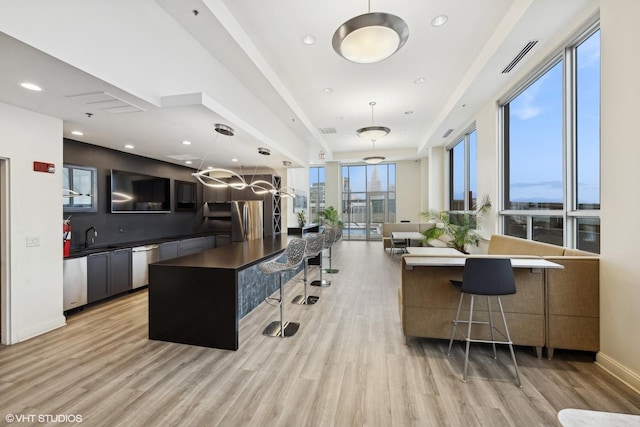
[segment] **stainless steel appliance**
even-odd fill
[[[63,263],[63,310],[65,311],[88,304],[87,303],[87,257],[73,258],[65,259]]]
[[[160,256],[159,245],[144,245],[146,246],[134,247],[132,250],[132,288],[134,289],[143,286],[148,285],[148,265],[152,263],[160,261]]]
[[[232,242],[238,242],[257,239],[261,239],[263,236],[264,219],[263,218],[263,201],[231,201],[231,220]]]

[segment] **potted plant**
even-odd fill
[[[304,210],[297,212],[297,216],[299,225],[300,227],[304,227],[306,223],[306,216]]]
[[[342,227],[343,223],[339,217],[339,213],[333,206],[329,206],[322,211],[318,213],[318,217],[320,222],[324,225],[324,224],[338,227]]]
[[[450,238],[446,245],[464,253],[468,253],[467,247],[472,244],[478,247],[479,239],[479,235],[477,231],[479,228],[477,221],[487,210],[491,208],[491,201],[488,195],[484,195],[479,205],[475,206],[473,211],[455,212],[442,211],[442,212],[431,210],[420,214],[436,226],[422,232],[425,244],[444,235]]]

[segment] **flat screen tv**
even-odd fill
[[[170,179],[136,173],[111,169],[111,213],[167,213],[171,212],[170,203]]]

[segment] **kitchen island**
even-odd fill
[[[263,275],[257,268],[262,261],[281,255],[289,242],[286,234],[262,239],[236,243],[229,246],[212,249],[195,254],[155,263],[149,266],[149,339],[226,349],[237,350],[239,345],[239,320],[264,301],[265,297],[273,293],[279,286],[277,275]],[[290,273],[290,278],[298,271]]]

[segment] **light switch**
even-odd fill
[[[27,236],[27,241],[26,243],[27,247],[35,247],[40,246],[40,236]]]

